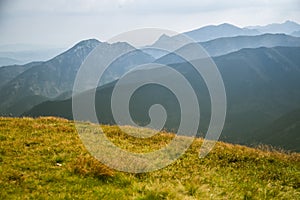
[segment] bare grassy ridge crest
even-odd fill
[[[35,118],[0,118],[0,199],[102,199],[299,199],[300,193],[300,155],[296,153],[287,153],[266,149],[256,149],[219,142],[211,153],[203,159],[198,158],[199,150],[203,139],[196,139],[186,153],[175,162],[164,169],[144,174],[132,174],[114,171],[99,162],[88,153],[78,137],[73,122],[64,119],[51,117]],[[114,143],[124,149],[135,152],[149,152],[165,146],[175,136],[170,133],[162,132],[148,139],[138,139],[128,136],[115,126],[101,126],[108,138]],[[132,127],[125,127],[130,131],[148,131],[145,129],[136,129]]]

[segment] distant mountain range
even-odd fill
[[[191,38],[197,42],[203,42],[223,37],[231,37],[245,35],[258,35],[261,33],[258,31],[244,28],[240,28],[230,24],[224,23],[225,24],[217,25],[212,25],[203,27],[198,29],[183,33],[185,35]],[[179,39],[183,36],[179,35],[171,36],[163,35],[151,46],[154,47],[159,48],[168,46],[173,44],[174,40],[181,40]]]
[[[248,36],[238,36],[234,37],[220,38],[206,42],[204,42],[200,43],[207,52],[212,56],[217,56],[222,55],[236,51],[237,51],[244,48],[248,48],[269,47],[284,46],[295,47],[300,46],[300,38],[287,35],[283,34],[262,34],[264,35]]]
[[[190,37],[196,41],[201,42],[223,37],[231,37],[245,35],[257,35],[261,33],[259,31],[246,28],[240,28],[236,26],[226,23],[218,25],[211,25],[203,27],[198,29],[182,33]]]
[[[211,25],[203,27],[198,29],[182,33],[186,36],[201,44],[208,52],[211,56],[215,56],[224,54],[232,52],[244,48],[271,47],[280,46],[298,46],[298,38],[289,38],[290,36],[299,37],[300,25],[294,22],[288,21],[281,24],[271,24],[266,26],[262,26],[253,27],[240,28],[236,26],[226,23],[218,25]],[[169,49],[173,49],[173,44],[177,41],[185,40],[182,35],[169,36],[164,34],[154,43],[149,48]],[[169,52],[163,51],[153,51],[147,50],[146,52],[157,58],[161,57],[167,54]],[[293,40],[297,40],[296,44],[292,45]],[[265,34],[265,37],[260,36]],[[266,31],[270,29],[270,32]],[[286,37],[285,39],[282,37]]]
[[[5,57],[0,57],[0,67],[5,66],[19,64],[25,64],[21,61],[13,58]]]
[[[207,42],[203,42],[199,43],[207,52],[211,56],[218,56],[223,55],[240,50],[244,48],[272,47],[281,46],[300,47],[300,38],[287,35],[283,34],[262,34],[264,35],[250,36],[245,36],[227,37],[215,39]],[[159,58],[160,62],[167,63],[173,63],[184,62],[184,60],[173,53],[168,54],[165,52],[162,57]],[[190,48],[189,44],[181,48],[183,49],[188,49]]]
[[[230,142],[245,144],[254,144],[258,140],[251,140],[258,129],[263,129],[284,114],[289,112],[299,107],[300,97],[299,84],[300,86],[300,60],[299,56],[300,51],[300,47],[277,47],[271,48],[243,49],[239,51],[215,58],[214,59],[222,75],[226,88],[228,103],[227,118],[221,139]],[[165,126],[168,130],[176,130],[180,117],[179,105],[174,96],[165,88],[154,85],[149,85],[138,90],[131,100],[131,114],[134,120],[140,124],[147,124],[149,120],[147,113],[150,106],[157,103],[164,105],[169,116]],[[170,66],[179,71],[188,79],[196,91],[202,91],[197,94],[200,103],[201,117],[201,125],[199,129],[202,133],[206,131],[210,114],[210,104],[209,95],[205,85],[201,78],[192,68],[189,63],[170,64]],[[54,115],[72,119],[71,99],[60,101],[48,101],[36,106],[23,115],[29,116]],[[99,87],[96,94],[96,109],[99,116],[99,120],[103,123],[113,124],[114,122],[110,108],[110,101],[111,95],[115,82]],[[295,138],[288,137],[287,139],[290,145],[285,145],[284,147],[299,151],[296,147]],[[269,144],[278,145],[282,144],[267,140]],[[270,135],[264,138],[273,137]]]
[[[269,24],[265,26],[250,26],[242,28],[235,26],[231,24],[225,23],[218,25],[209,25],[193,30],[182,33],[199,42],[205,42],[219,38],[225,37],[246,36],[251,36],[258,35],[266,33],[280,33],[289,35],[297,37],[300,37],[300,25],[295,22],[287,21],[283,23],[279,23]],[[35,61],[45,61],[64,51],[65,48],[59,48],[55,47],[38,45],[20,44],[14,44],[10,45],[0,45],[0,67],[5,66],[17,64],[19,65]],[[172,43],[172,40],[180,38],[181,37],[175,36],[171,37],[166,35],[162,35],[152,46],[155,47],[159,47],[167,45],[168,43]],[[162,55],[157,52],[151,56],[158,57],[155,55]],[[216,53],[211,55],[217,55]]]
[[[243,28],[238,27],[231,24],[226,23],[218,25],[213,25],[205,26],[201,28],[186,32],[182,33],[185,35],[198,42],[205,42],[207,41],[225,37],[245,36],[249,36],[260,35],[266,33],[277,33],[286,34],[290,35],[297,36],[297,31],[300,31],[300,24],[291,21],[287,21],[281,24],[271,24],[264,26],[251,26]],[[180,40],[181,35],[170,36],[166,35],[162,35],[152,46],[158,48],[167,46],[173,43],[174,40]]]
[[[31,46],[27,47],[29,48],[33,48],[34,49],[18,48],[14,49],[13,47],[8,47],[4,48],[3,46],[0,46],[0,67],[5,66],[17,64],[24,64],[35,61],[45,61],[50,59],[57,55],[65,50],[64,48],[46,48],[40,49],[34,48]]]
[[[92,40],[82,41],[67,51],[45,62],[36,62],[25,65],[21,65],[9,66],[0,68],[0,76],[1,80],[0,87],[0,112],[3,115],[18,115],[35,105],[47,99],[52,99],[67,93],[70,96],[74,80],[78,69],[85,58],[96,46],[100,45],[102,49],[103,54],[108,53],[115,47],[117,49],[127,48],[133,51],[131,53],[119,59],[111,65],[105,76],[100,80],[100,84],[105,84],[117,79],[132,67],[138,64],[148,63],[154,61],[153,57],[133,47],[126,43],[120,43],[112,44],[102,43],[94,39]],[[250,47],[254,48],[264,46],[268,47],[283,46],[300,46],[300,38],[289,36],[282,34],[265,34],[257,36],[239,36],[227,38],[222,38],[202,43],[200,44],[212,55],[221,55],[236,51],[241,49]],[[158,62],[165,63],[169,63],[184,62],[181,60],[175,60],[180,58],[171,54],[157,60]],[[23,101],[28,98],[28,106],[24,106],[23,109],[17,109],[16,105]],[[41,100],[33,100],[31,97]]]
[[[261,33],[280,33],[291,34],[296,31],[300,31],[300,24],[297,23],[292,21],[291,21],[288,20],[283,23],[275,23],[263,26],[250,26],[246,27],[246,28],[259,31]]]
[[[222,75],[226,89],[228,101],[228,109],[226,121],[221,140],[248,145],[257,144],[261,142],[299,151],[298,117],[297,113],[300,106],[300,78],[300,37],[290,36],[297,34],[298,24],[289,21],[282,24],[274,24],[264,27],[253,27],[241,28],[228,24],[209,26],[185,33],[187,35],[196,39],[213,58]],[[89,53],[97,47],[103,60],[114,51],[131,50],[129,53],[115,60],[105,72],[98,85],[96,96],[96,107],[101,123],[114,124],[110,108],[110,101],[111,93],[117,80],[125,73],[137,65],[154,62],[168,65],[183,74],[189,81],[197,93],[200,104],[201,116],[201,125],[198,132],[202,136],[206,132],[210,117],[210,100],[207,88],[201,76],[194,70],[190,64],[173,53],[138,50],[134,47],[124,42],[109,44],[93,39],[81,41],[66,51],[46,61],[29,63],[24,65],[15,65],[0,67],[0,116],[27,116],[54,115],[72,119],[71,98],[73,85],[77,71]],[[157,103],[164,105],[168,114],[168,118],[165,127],[170,130],[176,130],[180,119],[178,102],[172,93],[165,88],[155,85],[148,85],[139,89],[132,98],[130,106],[133,119],[140,124],[147,124],[149,120],[147,113],[150,106]],[[171,37],[164,35],[151,47],[159,47],[163,45],[171,45],[174,40],[180,39],[178,35]],[[275,32],[282,27],[282,31],[291,35],[280,33],[273,34],[269,33],[261,34],[265,30]],[[163,78],[170,75],[156,73]],[[281,133],[285,134],[285,139],[281,139]],[[189,48],[188,44],[181,49]],[[158,70],[156,69],[141,69],[145,70]],[[91,88],[87,87],[86,92]]]

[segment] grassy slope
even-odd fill
[[[161,170],[144,174],[132,174],[114,171],[102,165],[88,154],[75,131],[74,125],[71,121],[55,118],[40,118],[36,119],[28,118],[0,118],[0,199],[24,199],[28,198],[41,199],[49,198],[54,199],[175,199],[299,199],[300,193],[300,155],[295,153],[289,154],[259,150],[231,144],[219,143],[209,155],[203,159],[198,159],[198,152],[202,142],[201,139],[197,139],[185,154],[173,164]],[[157,149],[171,139],[172,135],[163,133],[150,139],[143,139],[135,140],[131,137],[127,137],[115,126],[104,126],[107,136],[124,148],[131,150],[136,146],[141,151],[146,151]]]

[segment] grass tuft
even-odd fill
[[[101,163],[89,154],[85,154],[87,155],[80,155],[76,158],[74,163],[71,164],[70,168],[72,172],[81,176],[89,176],[94,178],[103,179],[110,177],[111,177],[114,175],[114,171]]]

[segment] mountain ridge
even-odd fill
[[[76,44],[71,48],[49,60],[44,62],[39,62],[35,65],[31,66],[28,70],[23,71],[0,87],[0,110],[2,115],[11,114],[15,116],[24,112],[26,110],[21,110],[18,112],[12,112],[14,104],[21,99],[32,96],[41,96],[44,98],[52,99],[62,94],[72,90],[74,81],[78,70],[84,60],[93,49],[96,48],[104,55],[103,57],[105,60],[105,54],[109,54],[114,49],[127,49],[131,50],[126,57],[122,57],[112,63],[105,77],[104,82],[112,80],[121,75],[123,72],[136,64],[141,64],[149,62],[155,59],[140,50],[135,49],[134,47],[127,43],[123,42],[113,43],[115,44],[102,43],[95,39],[91,39],[82,41]],[[118,67],[119,64],[122,68]]]
[[[300,31],[300,24],[297,23],[289,20],[286,21],[282,23],[278,23],[268,24],[264,26],[251,26],[245,27],[249,29],[254,29],[259,31],[263,33],[281,33],[290,34],[294,32],[295,31]]]
[[[200,44],[208,54],[208,56],[214,57],[228,54],[234,52],[238,51],[245,48],[254,48],[265,47],[269,48],[278,46],[295,47],[300,47],[300,38],[291,36],[284,34],[270,34],[266,34],[251,36],[241,36],[229,37],[219,38],[205,42],[198,43]],[[185,62],[180,58],[174,54],[174,52],[167,52],[157,59],[161,61],[164,60],[164,63],[169,63],[167,64],[178,62]],[[180,51],[180,50],[184,51],[184,49],[188,50],[190,48],[189,44],[188,44],[175,51]],[[179,58],[177,59],[173,57]]]
[[[197,42],[203,42],[223,37],[232,37],[242,35],[258,35],[261,33],[257,31],[245,28],[240,28],[236,26],[226,23],[218,25],[210,25],[202,27],[197,29],[182,33],[182,34],[187,36],[188,37],[189,37]],[[169,43],[173,40],[180,40],[181,34],[173,36],[169,36],[164,34],[150,46],[155,47],[162,47]]]

